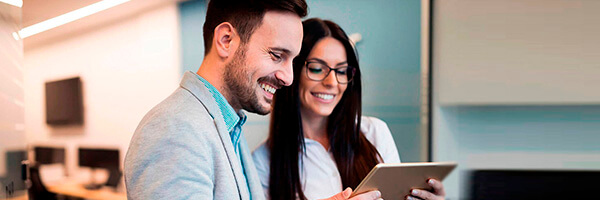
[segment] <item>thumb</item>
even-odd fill
[[[352,193],[352,189],[350,188],[345,189],[343,192],[342,192],[335,195],[326,199],[322,199],[325,200],[344,200],[348,199],[348,198],[351,194]]]
[[[346,188],[342,193],[342,197],[345,199],[348,199],[350,196],[352,192],[352,189],[350,187]]]

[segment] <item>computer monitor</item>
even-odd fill
[[[89,167],[94,168],[115,169],[119,169],[119,163],[120,159],[119,154],[119,149],[101,149],[83,148],[79,148],[79,166]]]
[[[91,189],[97,189],[102,186],[99,184],[95,183],[94,178],[95,169],[100,168],[106,169],[110,172],[119,170],[120,163],[119,150],[117,149],[103,149],[83,148],[79,148],[78,152],[79,154],[79,166],[88,167],[92,168],[91,183],[88,185],[86,185],[86,188]]]
[[[41,164],[49,164],[60,163],[64,164],[65,162],[65,150],[64,148],[44,147],[34,147],[34,153],[36,163]]]

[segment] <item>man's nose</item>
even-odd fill
[[[283,83],[283,85],[288,86],[289,86],[292,84],[293,80],[293,66],[290,61],[290,64],[286,66],[281,70],[279,70],[275,73],[275,77]]]

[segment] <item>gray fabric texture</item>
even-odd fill
[[[249,150],[244,137],[242,135],[241,154],[241,162],[237,157],[222,115],[212,95],[194,73],[186,72],[178,88],[172,94],[146,114],[138,126],[132,139],[126,156],[124,166],[128,199],[247,199],[260,200],[264,199],[262,188]],[[243,180],[244,173],[241,164],[243,161],[247,182]]]

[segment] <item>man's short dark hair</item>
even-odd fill
[[[249,41],[250,37],[256,28],[260,26],[265,13],[268,11],[279,11],[295,13],[301,18],[307,15],[307,5],[305,0],[210,0],[208,5],[206,19],[203,27],[203,31],[205,50],[205,56],[210,51],[214,34],[214,29],[220,24],[224,22],[229,22],[237,31],[241,39],[241,43],[243,44]]]

